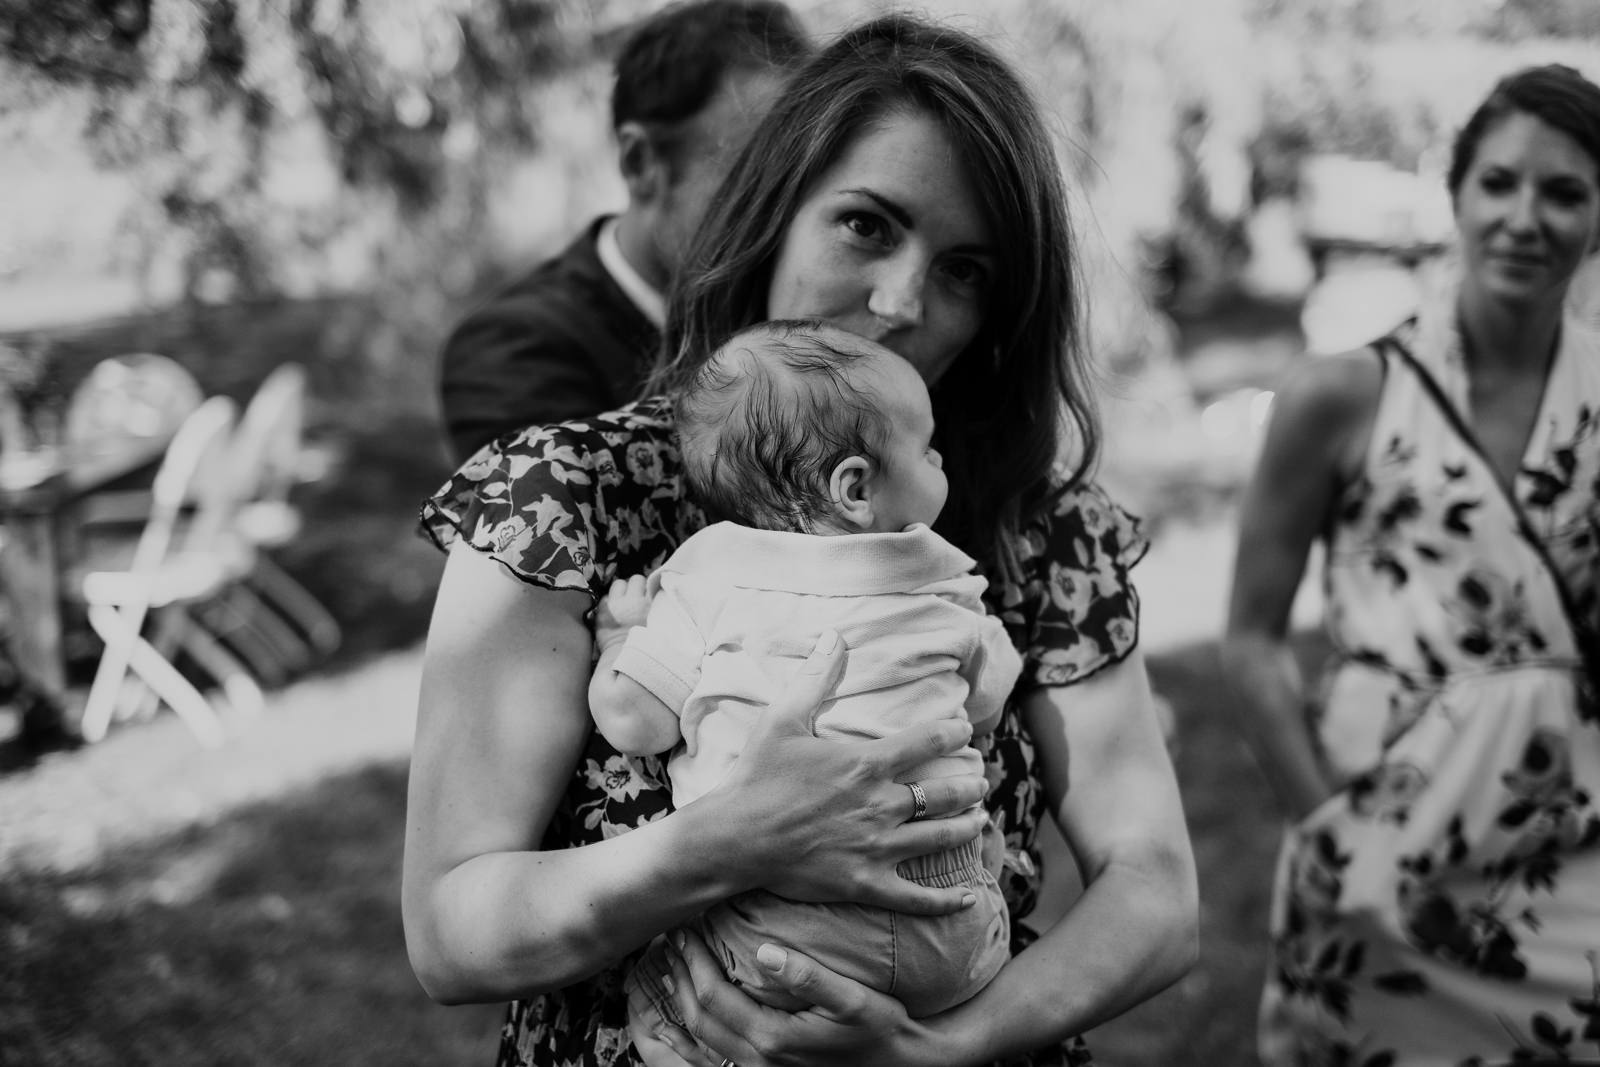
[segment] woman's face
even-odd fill
[[[1485,133],[1455,197],[1455,213],[1468,277],[1479,292],[1517,303],[1559,301],[1583,259],[1600,245],[1600,165],[1569,135],[1526,113],[1512,113]]]
[[[767,297],[769,318],[816,318],[879,343],[906,359],[930,385],[937,381],[980,330],[998,258],[980,200],[952,141],[937,121],[918,111],[895,111],[867,128],[805,194],[779,248]]]

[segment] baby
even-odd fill
[[[998,620],[985,613],[973,560],[929,529],[946,502],[947,482],[931,440],[934,425],[928,392],[912,365],[880,345],[832,327],[808,322],[767,322],[739,333],[715,352],[677,403],[677,422],[689,492],[721,521],[693,535],[651,577],[617,581],[595,612],[599,660],[588,694],[598,730],[621,752],[638,755],[675,750],[667,765],[676,806],[686,805],[715,786],[734,763],[754,724],[825,630],[836,632],[848,650],[844,675],[814,721],[817,737],[845,742],[883,737],[918,722],[965,715],[978,735],[992,730],[1020,671],[1020,659]],[[797,903],[757,890],[706,911],[697,926],[731,977],[759,1000],[777,1007],[796,1008],[755,963],[757,947],[769,941],[799,948],[837,972],[898,998],[913,1018],[933,1014],[970,998],[994,976],[1009,955],[1008,915],[1001,892],[976,842],[901,864],[902,875],[926,885],[970,887],[976,906],[942,917],[909,916],[867,906]],[[979,754],[971,748],[929,761],[905,778],[915,797],[926,779],[983,771]],[[677,1019],[656,975],[641,967],[634,976],[668,1018]]]

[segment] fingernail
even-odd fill
[[[837,633],[830,629],[825,629],[819,636],[813,650],[813,655],[830,655],[836,648],[840,639]]]
[[[669,1026],[664,1025],[655,1031],[655,1036],[664,1043],[677,1054],[682,1055],[682,1052],[678,1048]]]
[[[663,983],[669,994],[675,995],[676,991],[676,985],[674,979],[669,975],[664,975],[662,979]]]
[[[686,947],[686,938],[683,931],[679,930],[673,933],[672,940],[675,947],[681,952]]]
[[[969,893],[962,896],[961,907],[963,911],[976,905],[976,899],[975,895]]]
[[[782,949],[770,944],[764,944],[757,949],[757,959],[760,964],[770,971],[775,973],[781,971],[787,960],[787,953]]]

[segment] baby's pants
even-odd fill
[[[1005,902],[995,877],[981,864],[981,838],[947,852],[916,858],[900,864],[901,875],[921,885],[935,887],[967,886],[977,898],[974,906],[946,916],[914,916],[865,905],[797,903],[761,890],[739,895],[703,913],[693,926],[718,957],[728,978],[762,1003],[791,1010],[810,1006],[789,996],[758,963],[755,951],[766,942],[803,952],[827,968],[898,999],[913,1019],[931,1015],[969,999],[989,982],[1009,958],[1009,923]],[[680,1021],[648,956],[633,976],[666,1018]]]

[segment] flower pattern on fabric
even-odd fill
[[[494,559],[519,579],[546,588],[602,594],[616,576],[648,573],[661,565],[682,540],[707,523],[703,511],[683,499],[680,463],[666,402],[655,398],[588,420],[523,431],[487,446],[464,464],[422,507],[420,530],[443,549],[461,540]],[[1070,684],[1126,657],[1136,645],[1138,602],[1127,572],[1148,548],[1137,522],[1091,483],[1056,490],[1014,545],[1024,579],[1005,582],[992,573],[986,603],[1002,620],[1026,663],[1018,695],[1041,686]],[[499,1065],[613,1067],[638,1063],[628,1039],[622,981],[637,953],[582,983],[510,1004],[500,1043]],[[547,849],[572,847],[616,836],[666,814],[672,805],[664,760],[623,756],[594,731],[540,846]],[[1045,809],[1035,754],[1014,696],[993,733],[980,744],[992,788],[987,802],[1006,842],[1007,861],[1002,879],[1019,949],[1032,935],[1020,921],[1035,905],[1041,879],[1035,838]],[[1093,1058],[1080,1038],[1066,1044],[1005,1061],[1005,1067],[1092,1067]]]
[[[1593,961],[1600,945],[1600,733],[1585,708],[1584,642],[1596,623],[1596,522],[1600,514],[1600,439],[1590,402],[1600,398],[1600,339],[1568,335],[1555,362],[1516,483],[1502,486],[1450,396],[1465,395],[1459,383],[1434,380],[1439,361],[1411,355],[1416,330],[1409,324],[1375,346],[1387,372],[1364,471],[1337,503],[1325,568],[1326,624],[1337,651],[1313,723],[1314,737],[1342,789],[1289,832],[1274,887],[1273,952],[1261,1013],[1261,1059],[1269,1067],[1427,1067],[1600,1061]]]

